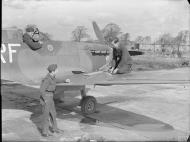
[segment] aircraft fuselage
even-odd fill
[[[59,74],[58,72],[57,78],[61,79],[65,79],[66,76],[73,74],[72,71],[92,72],[96,70],[106,63],[105,58],[109,53],[109,48],[105,45],[91,43],[77,42],[55,41],[51,40],[51,41],[44,42],[42,48],[36,51],[31,50],[22,40],[22,36],[16,29],[12,30],[5,29],[7,30],[2,30],[2,37],[1,50],[1,79],[20,82],[34,82],[39,83],[42,78],[44,77],[47,72],[46,68],[50,64],[54,63],[58,64]]]

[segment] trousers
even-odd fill
[[[51,125],[53,130],[57,130],[58,128],[57,129],[56,114],[55,105],[53,99],[53,93],[47,93],[44,98],[44,102],[42,106],[42,131],[45,135],[46,134],[49,132],[50,123]]]
[[[132,64],[127,64],[127,65],[120,67],[119,65],[117,72],[118,74],[129,73],[132,71]]]

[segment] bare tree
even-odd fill
[[[186,30],[187,31],[180,31],[177,36],[173,39],[173,43],[177,45],[177,53],[178,57],[181,57],[182,55],[181,51],[180,53],[180,48],[182,44],[187,44],[187,43],[189,36],[190,32]]]
[[[108,43],[112,42],[114,38],[118,36],[121,32],[120,33],[121,30],[119,26],[117,24],[113,23],[110,23],[106,25],[102,31],[103,35],[105,39]]]
[[[146,36],[145,38],[144,36],[144,43],[147,44],[151,44],[151,37],[150,36]]]
[[[166,51],[168,46],[169,47],[170,47],[172,43],[173,39],[173,37],[168,33],[160,35],[159,39],[156,41],[156,43],[162,45],[160,46],[161,48],[161,52],[163,55]]]
[[[83,26],[77,26],[72,32],[72,37],[74,41],[79,42],[80,42],[82,38],[89,38],[89,35],[87,33],[87,28],[86,28]]]
[[[135,42],[140,44],[143,43],[144,38],[142,36],[138,36],[135,40]]]
[[[159,39],[158,39],[157,43],[165,45],[169,45],[172,44],[173,37],[168,33],[160,35]]]

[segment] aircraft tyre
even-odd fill
[[[82,114],[86,115],[94,113],[96,110],[96,106],[97,102],[95,98],[96,97],[90,96],[85,96],[87,97],[83,97],[83,99],[81,101],[81,110]]]

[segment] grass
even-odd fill
[[[143,54],[145,55],[135,56],[133,58],[133,70],[137,71],[152,70],[171,69],[185,67],[190,66],[190,58],[187,57],[183,58],[171,57],[165,56],[158,54],[150,53],[150,52],[148,53]]]

